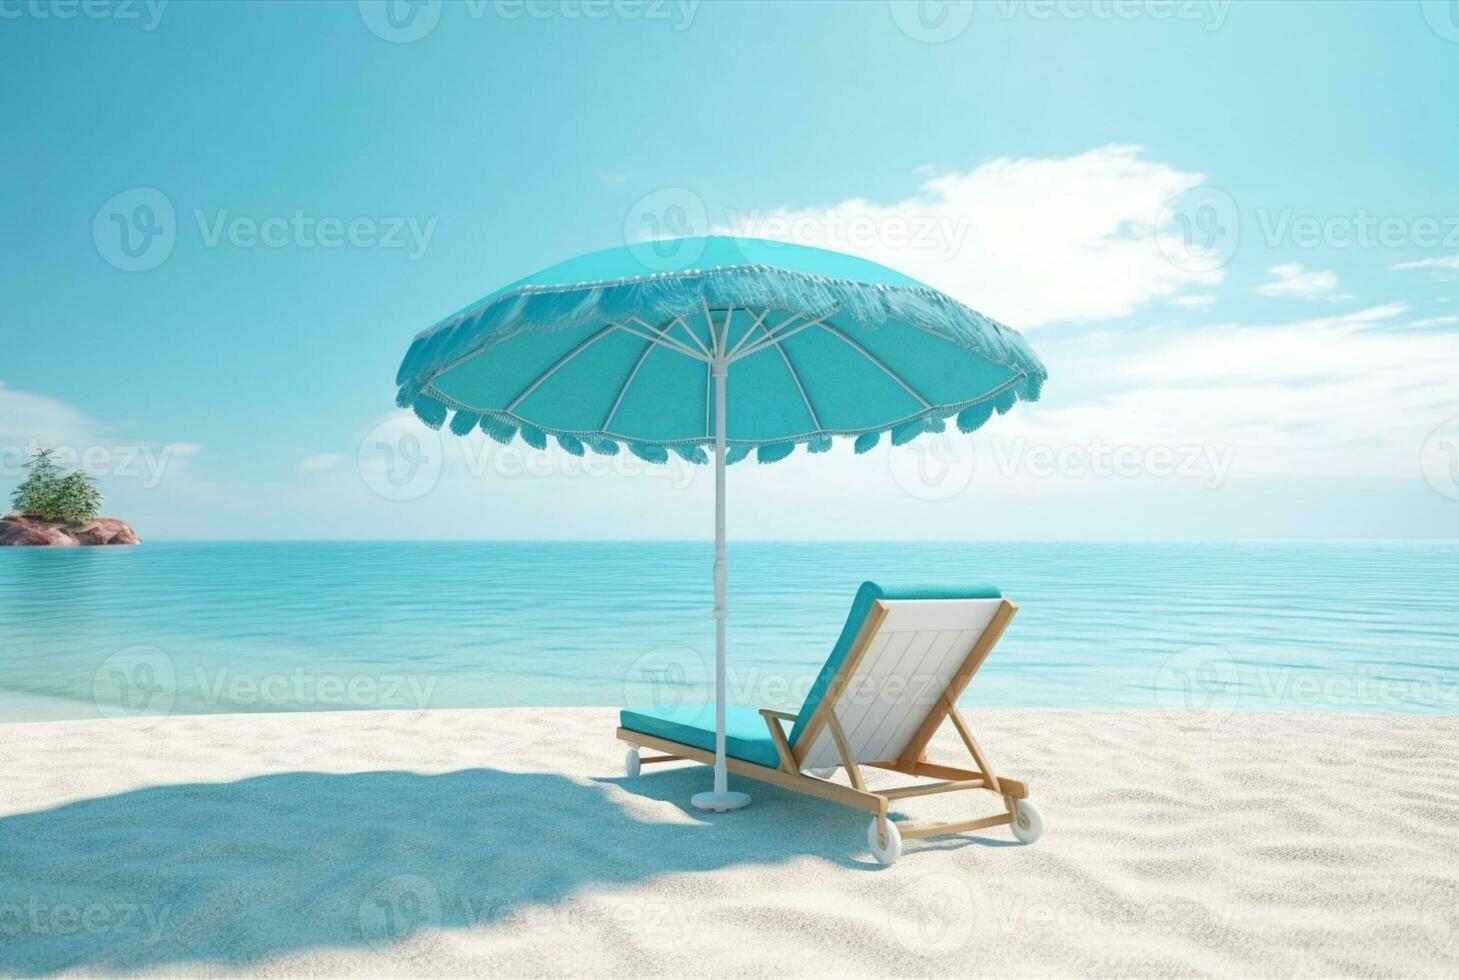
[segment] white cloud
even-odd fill
[[[731,214],[721,232],[792,241],[851,252],[888,265],[947,292],[976,309],[1022,330],[1062,321],[1097,321],[1126,316],[1154,298],[1175,296],[1190,287],[1220,283],[1223,271],[1190,271],[1173,264],[1162,254],[1156,225],[1167,202],[1202,182],[1204,176],[1141,158],[1138,146],[1107,146],[1070,157],[1035,159],[998,158],[967,171],[928,177],[914,197],[884,205],[853,198],[822,208],[781,208],[767,213]]]
[[[169,501],[164,510],[176,510],[194,482],[187,479],[190,463],[204,449],[199,443],[168,442],[131,436],[121,427],[95,420],[69,404],[48,396],[0,385],[0,485],[18,482],[33,451],[42,448],[53,449],[53,459],[63,471],[80,470],[97,478],[107,499],[106,511],[124,515],[140,501]]]
[[[1390,270],[1438,269],[1443,270],[1459,271],[1459,255],[1435,257],[1399,263],[1390,266]]]
[[[305,457],[300,463],[300,469],[307,473],[317,473],[326,472],[335,468],[345,462],[347,457],[338,453],[322,453]]]
[[[1405,304],[1390,303],[1343,315],[1264,325],[1226,324],[1200,328],[1162,329],[1127,333],[1114,344],[1069,340],[1043,350],[1052,377],[1088,375],[1105,378],[1108,386],[1069,403],[1022,407],[1000,422],[999,436],[1021,434],[1056,446],[1081,444],[1091,440],[1142,447],[1199,445],[1233,450],[1232,473],[1239,477],[1373,477],[1419,481],[1418,459],[1427,434],[1459,413],[1459,392],[1452,380],[1459,365],[1459,336],[1441,332],[1418,333],[1404,329]]]
[[[1418,319],[1411,322],[1409,326],[1415,329],[1425,329],[1459,323],[1459,315],[1446,315],[1434,317]]]
[[[1254,289],[1257,294],[1269,297],[1287,297],[1336,300],[1352,298],[1350,294],[1337,293],[1338,279],[1334,272],[1327,270],[1306,270],[1301,263],[1289,263],[1272,266],[1267,270],[1277,279]]]
[[[23,448],[31,445],[87,447],[95,442],[94,435],[101,426],[80,411],[58,400],[42,395],[10,388],[0,381],[0,448]]]
[[[1390,368],[1405,368],[1415,366],[1392,341],[1405,338],[1371,328],[1395,323],[1408,309],[1403,303],[1391,303],[1346,314],[1282,324],[1254,326],[1228,325],[1205,330],[1186,331],[1173,337],[1171,342],[1126,363],[1120,374],[1137,382],[1153,381],[1197,385],[1218,381],[1250,382],[1257,380],[1300,381],[1346,375],[1358,376]]]
[[[1175,296],[1171,299],[1172,303],[1180,307],[1188,309],[1206,308],[1214,304],[1216,297],[1212,294],[1188,294]]]

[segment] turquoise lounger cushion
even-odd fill
[[[699,748],[712,753],[716,749],[715,706],[711,704],[668,709],[621,710],[620,723],[623,728]],[[772,768],[779,768],[779,756],[764,719],[757,710],[726,704],[726,754],[737,759]]]
[[[995,587],[983,585],[959,586],[928,586],[918,585],[882,586],[868,580],[858,589],[837,643],[810,690],[793,727],[789,742],[793,748],[809,720],[850,651],[874,603],[879,599],[892,600],[968,599],[1001,598],[1001,592]]]
[[[814,683],[792,729],[789,741],[793,747],[851,649],[873,604],[878,600],[982,599],[1001,598],[1001,591],[991,586],[882,586],[869,581],[862,584],[855,597],[837,643]],[[715,706],[710,704],[670,709],[623,710],[619,718],[623,728],[715,752]],[[774,768],[779,767],[779,755],[762,716],[755,709],[726,705],[726,754],[738,759]]]

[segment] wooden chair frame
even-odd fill
[[[955,703],[1015,616],[1018,606],[1005,598],[898,759],[857,762],[835,711],[890,608],[879,599],[867,617],[851,649],[792,750],[780,721],[796,722],[795,714],[769,709],[760,709],[781,760],[777,769],[729,757],[726,768],[737,774],[874,814],[880,845],[887,846],[888,807],[893,800],[970,790],[987,790],[1001,796],[1005,812],[994,816],[944,823],[897,823],[897,829],[905,840],[955,834],[1013,823],[1017,801],[1028,798],[1028,786],[1019,780],[996,776]],[[713,766],[714,752],[619,727],[616,738],[630,744],[664,753],[639,759],[642,765],[686,760]],[[829,727],[851,786],[846,786],[804,774],[800,769],[822,730]],[[969,769],[931,763],[926,760],[927,745],[944,722],[951,720],[976,768]],[[866,787],[862,768],[880,769],[935,780],[873,791]]]

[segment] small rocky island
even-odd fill
[[[82,524],[47,521],[37,515],[13,513],[0,518],[0,546],[40,546],[63,547],[102,545],[139,545],[142,541],[127,523],[116,518],[98,517]]]
[[[61,547],[140,544],[141,540],[130,526],[122,520],[97,516],[103,499],[92,476],[78,469],[63,476],[49,448],[34,451],[26,464],[27,476],[11,496],[15,512],[0,518],[0,546],[40,546]]]

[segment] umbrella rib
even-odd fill
[[[663,346],[696,360],[706,360],[704,356],[666,336],[663,329],[657,335],[645,334],[623,323],[614,323],[610,325],[621,331],[647,341],[651,344]],[[649,329],[659,329],[651,327]]]
[[[793,363],[777,338],[766,330],[767,335],[784,362],[787,369],[801,396],[810,417],[814,430],[821,431],[821,424],[807,391]]]
[[[812,327],[822,325],[825,320],[839,311],[834,311],[818,318],[798,325],[791,329],[774,335],[771,339],[782,341]],[[760,352],[770,346],[770,341],[761,340],[739,354],[733,359],[738,360]],[[785,324],[777,325],[777,330]]]
[[[657,344],[650,341],[645,347],[621,386],[611,409],[600,428],[606,432],[611,425],[629,389],[641,367]]]
[[[614,326],[610,324],[587,338],[562,357],[545,372],[539,376],[529,385],[506,407],[506,411],[512,412],[541,385],[576,356],[613,330]]]
[[[684,332],[694,343],[707,358],[713,355],[708,347],[699,339],[682,317],[676,316],[673,321],[680,326]]]
[[[828,324],[820,323],[821,328],[844,342],[860,353],[919,402],[924,409],[929,409],[933,406],[903,379],[873,354],[860,344],[836,328]]]
[[[761,327],[764,321],[772,310],[766,307],[757,317],[734,347],[726,356],[726,360],[731,362],[735,360],[740,351],[747,343],[757,327]],[[774,328],[778,330],[783,328],[800,317],[800,313],[794,313]]]
[[[649,330],[661,331],[667,340],[667,331],[675,324],[681,326],[686,334],[706,357],[711,357],[712,353],[679,316],[674,316],[670,322],[662,326],[656,326],[638,317],[633,317],[632,321]]]
[[[711,437],[711,419],[713,390],[712,386],[713,382],[712,372],[714,366],[710,363],[706,363],[706,391],[705,414],[705,439]]]
[[[724,352],[724,337],[716,332],[713,316],[706,297],[706,299],[702,299],[702,304],[710,337],[711,345],[716,356],[722,356]],[[729,320],[733,310],[729,309],[726,314],[725,321],[725,330],[727,334]]]

